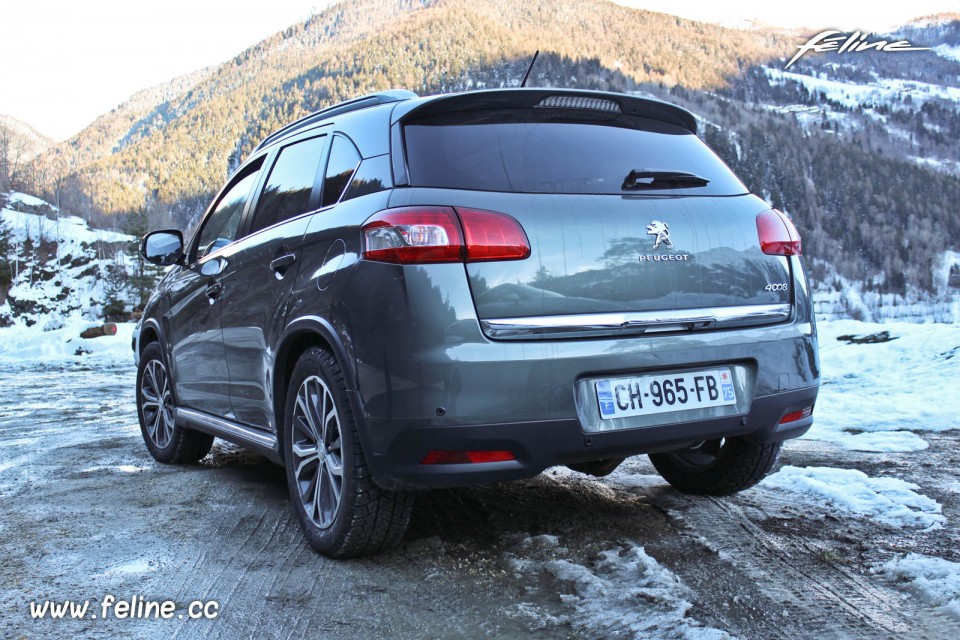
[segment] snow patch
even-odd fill
[[[951,614],[955,617],[960,615],[960,563],[914,553],[895,558],[882,565],[879,569],[889,578],[907,582],[909,588],[930,604],[940,608],[942,612]]]
[[[0,212],[5,220],[10,224],[14,240],[21,242],[28,239],[33,242],[46,241],[55,241],[73,246],[83,243],[90,244],[97,242],[131,242],[135,239],[132,236],[115,231],[89,228],[85,220],[76,216],[62,216],[53,219],[41,214],[13,210],[9,205],[17,201],[31,207],[45,206],[56,212],[56,207],[38,198],[24,194],[13,193],[8,195],[9,201],[7,207]]]
[[[827,79],[825,76],[815,77],[804,74],[785,71],[770,67],[764,67],[764,71],[772,84],[784,84],[788,81],[797,82],[809,91],[815,93],[822,93],[827,99],[842,105],[851,110],[861,106],[877,104],[887,104],[894,108],[908,95],[912,101],[923,101],[931,99],[941,99],[955,102],[960,100],[960,88],[893,78],[878,78],[875,82],[864,84]]]
[[[130,465],[117,465],[113,466],[93,466],[82,469],[77,473],[84,474],[92,474],[104,471],[114,473],[134,474],[149,471],[150,467]]]
[[[16,205],[18,203],[30,207],[48,207],[55,211],[57,208],[49,203],[37,197],[27,194],[19,192],[11,192],[7,194],[8,203]]]
[[[786,465],[778,472],[766,478],[760,486],[764,488],[784,491],[811,498],[817,505],[825,501],[830,506],[845,512],[896,528],[931,530],[941,528],[945,522],[941,505],[933,499],[917,493],[918,486],[897,478],[883,477],[870,477],[858,470],[821,467],[800,468]]]
[[[694,640],[717,640],[730,638],[729,633],[705,626],[687,616],[693,607],[690,601],[695,596],[679,578],[647,554],[642,546],[629,545],[600,552],[589,565],[582,565],[567,558],[557,557],[565,551],[554,536],[539,536],[521,541],[520,545],[526,558],[521,562],[511,554],[507,554],[508,563],[519,573],[529,575],[535,571],[543,572],[567,586],[567,591],[559,596],[562,604],[573,611],[569,615],[557,616],[540,611],[529,603],[519,603],[515,610],[522,616],[534,619],[544,625],[568,624],[578,637],[597,638],[622,637],[664,637]],[[532,547],[542,549],[530,558]]]
[[[960,45],[953,46],[946,44],[942,44],[932,48],[933,50],[938,56],[960,62]]]
[[[102,573],[94,575],[94,578],[115,576],[143,574],[156,572],[158,567],[156,562],[152,560],[142,559],[138,559],[127,563],[115,566]]]

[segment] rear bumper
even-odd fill
[[[813,423],[810,417],[777,427],[784,415],[815,405],[820,377],[816,330],[801,281],[792,318],[784,322],[754,327],[588,338],[521,340],[493,340],[483,334],[461,265],[443,264],[409,268],[360,263],[343,295],[343,308],[353,315],[342,330],[354,373],[353,405],[371,474],[380,486],[397,489],[464,486],[532,477],[550,466],[675,449],[707,439],[740,436],[764,443],[800,436]],[[625,423],[623,429],[596,431],[597,403],[590,390],[591,380],[729,367],[738,385],[736,410],[722,414],[676,415]],[[430,450],[511,450],[515,461],[477,464],[421,465]]]
[[[742,436],[756,442],[775,442],[803,435],[812,424],[812,417],[781,425],[779,421],[784,414],[813,405],[819,388],[814,386],[755,399],[747,415],[710,420],[598,433],[584,433],[577,419],[464,426],[410,428],[399,433],[388,450],[367,457],[377,483],[389,489],[420,489],[463,486],[508,481],[532,477],[552,466],[608,458],[622,457],[681,448],[703,440],[725,437]],[[430,450],[508,450],[516,456],[515,461],[471,464],[419,464]]]

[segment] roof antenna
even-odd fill
[[[534,55],[522,80],[519,86],[522,88],[525,87],[527,81],[532,70],[534,64],[539,54],[539,49],[534,54]]]

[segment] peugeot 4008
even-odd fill
[[[659,473],[679,491],[724,496],[754,485],[771,470],[783,442],[808,430],[819,385],[817,339],[798,233],[788,217],[754,195],[696,135],[697,122],[689,112],[667,103],[622,94],[552,89],[507,89],[425,97],[394,90],[335,105],[284,127],[262,141],[216,196],[188,242],[178,230],[154,231],[140,245],[146,260],[170,267],[150,298],[134,342],[139,420],[147,449],[161,463],[189,463],[206,456],[215,436],[245,446],[284,466],[292,504],[310,545],[330,558],[373,554],[399,541],[408,525],[416,490],[522,480],[557,464],[602,477],[630,456],[646,453]]]

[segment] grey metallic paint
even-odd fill
[[[607,216],[604,231],[580,222],[577,213],[594,206],[587,196],[545,198],[561,207],[552,217],[545,205],[510,194],[395,188],[349,200],[248,236],[196,264],[174,266],[159,285],[145,311],[142,332],[154,331],[166,348],[184,423],[279,456],[276,440],[287,374],[304,343],[326,343],[340,362],[374,480],[386,487],[452,486],[531,476],[550,465],[681,447],[709,437],[740,435],[766,441],[798,436],[810,425],[810,418],[777,428],[781,415],[814,403],[820,376],[816,334],[806,279],[799,259],[757,255],[752,217],[767,206],[755,196],[705,199],[614,197],[591,215]],[[378,210],[413,204],[466,206],[510,213],[522,221],[536,253],[525,261],[475,264],[393,265],[362,260],[361,223]],[[694,308],[753,303],[793,303],[790,319],[766,326],[619,337],[608,336],[509,341],[492,339],[482,331],[481,319],[624,309],[652,295]],[[589,417],[591,397],[585,387],[593,377],[706,368],[715,364],[735,367],[741,389],[752,401],[746,411],[697,421],[691,413],[668,423],[626,419],[621,430],[589,434],[582,426]],[[746,285],[731,297],[718,281],[704,283],[699,302],[667,292],[684,278],[680,264],[668,264],[661,272],[666,288],[598,297],[590,284],[604,278],[627,283],[636,267],[603,262],[610,234],[627,234],[645,241],[643,228],[653,216],[670,220],[676,243],[705,264],[707,274],[724,266],[708,262],[711,249],[731,247]],[[389,115],[426,103],[412,100],[337,117],[329,129],[350,136],[365,158],[389,152]],[[517,462],[426,467],[418,463],[430,448],[508,448],[517,454]],[[510,307],[476,294],[480,278],[491,289],[514,284],[540,291]],[[541,251],[542,239],[560,234],[583,259],[576,273],[563,263],[570,255]],[[770,274],[787,278],[791,288],[784,294],[756,294],[752,287]],[[704,208],[725,219],[717,238],[702,230],[695,219]],[[546,294],[536,275],[542,266],[570,280]],[[283,251],[296,254],[296,263],[278,279],[267,264]],[[202,276],[202,265],[214,259],[227,260],[221,274]],[[205,291],[212,282],[222,283],[221,300],[211,303]],[[577,273],[591,273],[583,283],[576,280]]]

